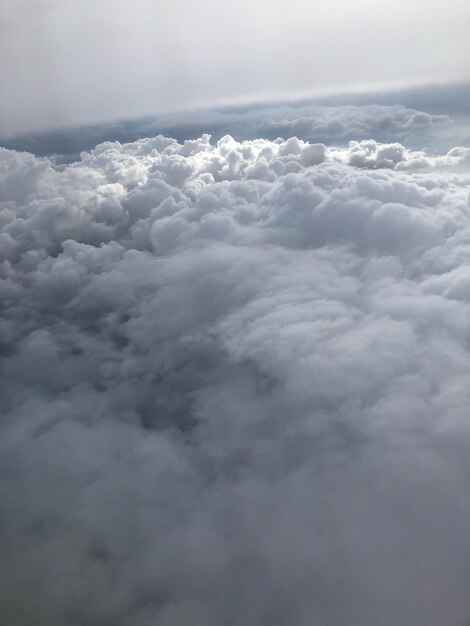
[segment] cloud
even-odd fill
[[[103,143],[70,165],[56,168],[50,159],[7,150],[1,151],[2,227],[1,303],[1,388],[2,546],[0,607],[4,619],[19,626],[36,623],[129,626],[295,625],[436,626],[460,624],[467,608],[469,586],[468,405],[469,236],[468,147],[439,156],[369,139],[334,149],[295,138],[239,142],[226,135],[213,146],[208,135],[182,143],[160,136],[127,144]]]
[[[400,105],[378,105],[373,103],[378,96],[373,93],[366,105],[322,105],[314,102],[304,101],[289,103],[267,103],[249,107],[215,108],[208,110],[195,110],[188,114],[170,114],[83,127],[5,137],[1,140],[6,147],[17,150],[26,150],[38,155],[78,155],[80,151],[90,149],[107,140],[126,142],[161,134],[173,137],[181,142],[208,134],[216,141],[227,134],[239,141],[258,138],[271,139],[296,137],[314,143],[321,142],[331,146],[346,145],[351,140],[358,141],[371,138],[383,142],[399,141],[413,147],[431,144],[440,146],[444,144],[446,149],[455,146],[455,138],[465,139],[468,134],[468,123],[462,128],[446,114],[446,107],[454,114],[453,106],[465,99],[465,90],[463,94],[457,91],[439,114],[425,112],[430,103],[426,97],[426,90],[417,90],[419,94],[424,93],[423,111]],[[438,98],[441,92],[437,87],[433,92],[434,99]]]

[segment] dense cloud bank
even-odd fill
[[[310,102],[289,103],[275,103],[246,107],[205,110],[122,121],[12,137],[0,140],[5,147],[17,150],[25,150],[40,156],[56,154],[65,155],[71,160],[81,151],[93,148],[99,143],[109,141],[131,142],[143,138],[160,134],[173,137],[182,142],[188,139],[195,139],[205,134],[211,134],[213,143],[228,134],[238,141],[261,138],[274,140],[278,137],[288,138],[294,135],[309,142],[346,146],[350,140],[358,141],[370,138],[383,142],[400,142],[409,147],[431,146],[433,150],[445,151],[455,145],[455,137],[460,145],[467,145],[470,140],[469,114],[465,114],[462,122],[456,123],[450,102],[451,117],[446,113],[429,113],[425,109],[419,110],[401,105],[321,105]]]
[[[222,626],[462,626],[468,607],[470,584],[470,422],[470,295],[469,148],[456,148],[440,157],[370,140],[332,149],[296,139],[239,143],[227,136],[212,146],[208,136],[181,144],[161,136],[128,144],[104,143],[67,167],[55,168],[48,159],[7,150],[0,151],[1,227],[1,491],[0,609],[3,623],[18,626]]]

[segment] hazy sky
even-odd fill
[[[220,0],[80,0],[1,0],[0,86],[2,97],[0,108],[0,134],[5,135],[31,129],[107,120],[138,114],[153,113],[221,102],[312,94],[327,91],[468,79],[470,75],[470,47],[467,42],[470,23],[470,5],[467,0],[375,0],[318,2],[302,0],[239,0],[235,2]]]

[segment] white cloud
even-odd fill
[[[5,619],[20,626],[35,623],[139,626],[264,624],[450,626],[463,618],[469,593],[468,404],[469,235],[468,148],[457,148],[442,157],[370,140],[332,149],[296,139],[238,142],[226,136],[214,147],[207,136],[181,144],[161,136],[124,145],[106,142],[67,167],[56,169],[48,159],[6,150],[1,153],[2,220],[0,297],[4,307],[0,330],[3,373],[1,385],[2,524],[1,603]]]

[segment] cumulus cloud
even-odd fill
[[[208,135],[182,143],[160,136],[127,144],[103,143],[66,167],[55,167],[50,159],[4,149],[1,153],[1,394],[2,542],[0,607],[4,622],[17,625],[212,626],[266,625],[459,626],[467,612],[470,586],[469,499],[469,257],[468,148],[459,147],[442,156],[367,140],[332,149],[296,138],[239,142],[227,135],[213,146]]]

